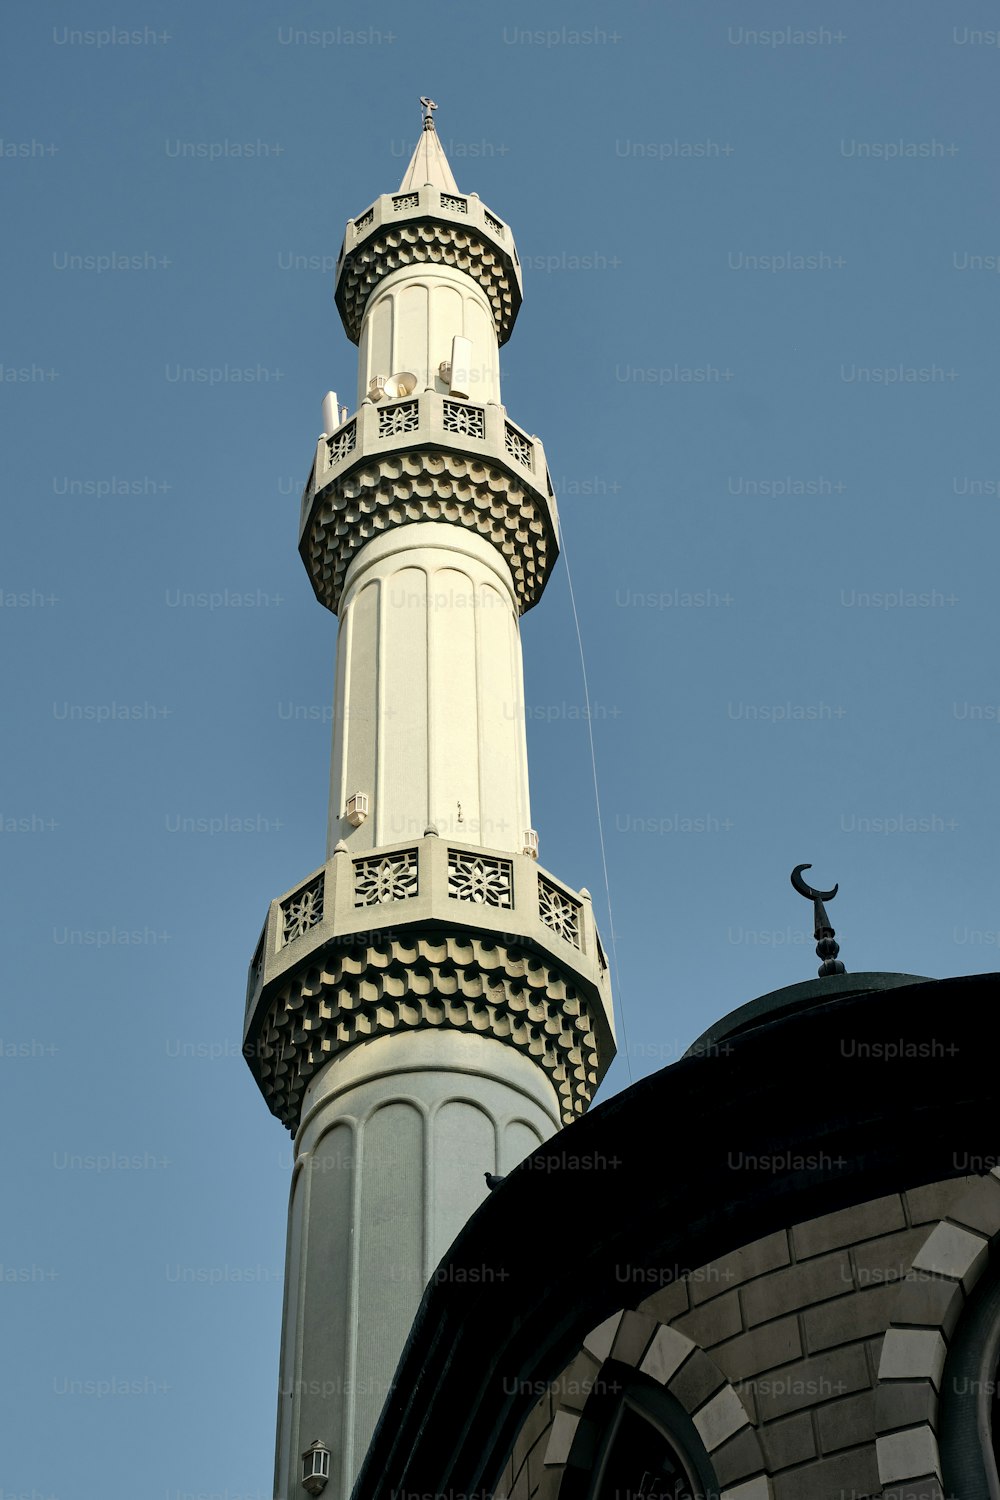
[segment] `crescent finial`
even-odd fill
[[[791,874],[791,883],[796,891],[807,899],[825,901],[832,900],[836,895],[839,888],[839,882],[830,891],[822,892],[814,889],[801,879],[801,871],[812,868],[811,863],[797,865]]]

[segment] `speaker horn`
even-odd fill
[[[417,376],[414,372],[404,371],[391,375],[384,383],[384,392],[387,399],[393,400],[410,395],[417,387]]]

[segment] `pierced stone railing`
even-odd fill
[[[375,286],[386,276],[406,265],[433,263],[454,266],[478,280],[492,308],[498,340],[503,344],[509,338],[522,298],[522,275],[511,231],[497,216],[486,209],[476,194],[452,194],[427,186],[411,192],[382,195],[364,212],[348,222],[335,273],[336,300],[350,338],[359,341],[364,311]]]
[[[352,465],[378,455],[411,447],[431,446],[485,457],[508,466],[513,472],[546,493],[551,493],[542,442],[511,421],[502,406],[494,403],[482,404],[430,391],[395,401],[364,402],[358,411],[332,433],[319,439],[310,478],[303,496],[302,521],[304,526],[313,494]]]
[[[331,944],[357,944],[413,924],[446,922],[450,930],[484,929],[501,932],[507,942],[519,940],[543,948],[604,986],[607,969],[588,894],[567,888],[528,855],[510,854],[429,836],[353,857],[345,848],[289,892],[273,901],[248,974],[247,1011],[267,984]]]

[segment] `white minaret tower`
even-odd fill
[[[510,229],[473,194],[460,194],[435,131],[430,100],[424,100],[423,132],[400,188],[348,222],[336,276],[336,300],[346,331],[359,348],[358,410],[344,422],[332,392],[302,504],[300,550],[318,600],[339,617],[327,863],[272,904],[249,973],[245,1053],[270,1109],[295,1133],[281,1354],[275,1496],[292,1500],[326,1489],[332,1500],[347,1500],[424,1289],[449,1245],[486,1194],[485,1173],[505,1174],[553,1133],[585,1111],[615,1052],[608,977],[587,891],[570,889],[539,866],[530,811],[518,617],[539,599],[557,555],[556,509],[541,442],[510,421],[500,397],[499,346],[509,337],[521,300],[520,268]]]

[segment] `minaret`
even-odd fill
[[[473,194],[460,194],[433,125],[432,102],[426,99],[423,131],[401,186],[348,222],[336,274],[336,302],[348,337],[359,346],[358,408],[345,420],[332,394],[302,504],[300,550],[318,600],[339,617],[327,862],[271,905],[249,974],[245,1054],[268,1105],[295,1135],[281,1346],[275,1496],[287,1500],[321,1492],[347,1500],[422,1294],[445,1250],[487,1193],[485,1174],[505,1174],[544,1140],[585,1111],[615,1052],[608,974],[589,899],[540,867],[530,813],[518,619],[540,596],[557,557],[557,510],[540,441],[510,420],[500,400],[499,347],[509,337],[521,300],[521,272],[510,228]]]

